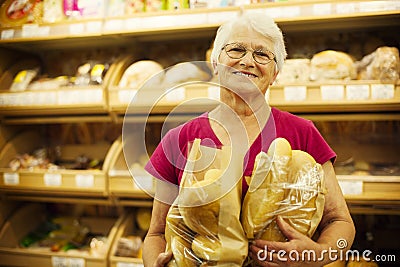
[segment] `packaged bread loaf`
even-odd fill
[[[285,237],[280,231],[276,223],[276,217],[280,216],[296,230],[310,237],[313,235],[321,219],[325,200],[324,196],[325,188],[322,167],[306,152],[298,150],[292,150],[288,141],[283,138],[277,138],[271,144],[267,153],[261,152],[257,155],[253,172],[250,182],[248,191],[245,196],[242,208],[241,220],[246,236],[250,239],[260,239],[276,241],[286,241]]]
[[[118,85],[120,87],[138,89],[151,79],[153,76],[155,80],[151,82],[159,86],[162,81],[163,77],[163,68],[158,62],[151,60],[141,60],[135,62],[128,67],[124,72],[122,76]]]
[[[396,81],[399,79],[400,71],[400,67],[399,50],[395,47],[385,47],[380,47],[370,54],[365,56],[359,61],[355,62],[356,67],[358,72],[358,79],[365,80],[373,80],[392,81]]]
[[[357,73],[353,58],[348,54],[344,52],[332,50],[327,50],[315,54],[312,58],[310,64],[311,64],[310,77],[311,81],[340,80],[349,80],[357,78]]]
[[[240,223],[241,196],[240,191],[240,183],[231,181],[237,176],[241,177],[241,165],[231,159],[232,155],[230,147],[224,147],[220,149],[200,146],[200,140],[196,139],[191,148],[180,186],[179,195],[168,212],[165,233],[167,244],[167,251],[172,251],[173,257],[168,266],[242,266],[248,252],[248,243]]]
[[[308,82],[310,77],[310,59],[303,58],[301,59],[287,59],[284,63],[282,69],[279,73],[277,77],[277,83],[283,84],[286,83],[304,82]]]

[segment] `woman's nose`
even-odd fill
[[[248,52],[241,58],[240,63],[241,64],[245,65],[246,66],[254,66],[255,64],[255,62],[251,52],[250,51],[246,51]]]

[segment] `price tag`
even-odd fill
[[[325,3],[323,4],[314,4],[313,7],[313,14],[316,15],[328,15],[332,14],[332,5],[329,3]]]
[[[286,101],[303,101],[306,99],[307,95],[307,90],[306,86],[285,86],[284,89],[284,97]]]
[[[218,100],[220,99],[220,87],[218,86],[209,86],[207,90],[208,92],[208,98]]]
[[[279,18],[284,16],[282,10],[282,8],[280,7],[270,7],[272,8],[267,8],[266,10],[266,14],[267,14],[273,18]]]
[[[52,265],[52,267],[68,267],[68,263],[67,258],[63,257],[57,257],[53,256],[51,259]]]
[[[62,175],[59,173],[45,173],[43,178],[44,180],[44,184],[47,186],[61,186],[62,182]]]
[[[124,26],[126,30],[130,30],[139,29],[143,28],[142,23],[142,22],[141,18],[127,18],[129,19],[125,19]]]
[[[100,21],[91,21],[86,23],[86,31],[89,32],[94,33],[98,33],[96,32],[100,33],[102,29],[102,22]]]
[[[57,103],[57,92],[53,92],[55,91],[51,92],[44,92],[38,93],[37,99],[35,99],[37,105],[43,105],[41,104],[50,105],[56,105]]]
[[[85,260],[81,258],[71,258],[54,256],[51,258],[52,266],[53,267],[84,267],[85,265]]]
[[[359,11],[362,12],[370,12],[383,11],[387,8],[385,8],[386,3],[383,1],[369,1],[367,2],[360,2],[359,5]]]
[[[3,181],[5,185],[18,185],[20,182],[19,177],[19,173],[4,173],[3,176]]]
[[[38,36],[39,29],[39,25],[37,24],[26,24],[22,26],[22,29],[21,36],[25,38],[33,37]]]
[[[3,30],[1,33],[1,39],[9,39],[13,38],[15,33],[14,29],[6,29],[8,30]]]
[[[322,100],[340,100],[344,98],[344,86],[342,85],[323,85],[321,86],[320,87]]]
[[[356,4],[354,3],[337,3],[336,6],[336,13],[339,14],[346,14],[355,13],[356,11]]]
[[[70,25],[69,26],[69,33],[73,35],[77,35],[82,34],[85,32],[85,24],[83,23],[75,23]]]
[[[118,98],[119,102],[124,103],[130,103],[135,96],[137,94],[138,90],[119,90],[118,93]]]
[[[186,91],[184,87],[176,87],[178,88],[173,88],[168,91],[165,96],[167,101],[175,102],[179,101],[183,101],[185,99]]]
[[[125,262],[127,263],[123,262],[117,262],[116,267],[144,267],[144,265],[140,263],[131,263]]]
[[[237,17],[237,12],[235,11],[227,11],[223,12],[211,12],[207,14],[208,16],[208,23],[213,24],[219,24],[229,20],[233,19]]]
[[[101,89],[92,89],[88,90],[75,90],[74,95],[74,97],[70,100],[74,101],[70,103],[74,104],[78,104],[97,103],[101,103],[103,99],[103,90]]]
[[[361,195],[363,192],[363,182],[361,181],[339,181],[339,184],[344,195]]]
[[[37,35],[40,36],[49,36],[50,34],[50,27],[48,26],[42,26],[38,28]]]
[[[371,84],[371,95],[372,99],[393,99],[394,97],[394,84]]]
[[[125,25],[123,20],[119,19],[113,19],[111,20],[107,20],[104,26],[104,29],[107,31],[117,31],[123,29],[124,25]]]
[[[85,260],[82,258],[69,258],[69,265],[67,266],[72,267],[84,267],[85,265]]]
[[[370,93],[370,89],[369,85],[365,84],[366,85],[347,85],[346,88],[346,98],[349,100],[365,100],[369,99]]]
[[[282,14],[284,14],[284,17],[296,17],[300,16],[300,7],[298,6],[288,6],[286,7],[282,7]]]
[[[94,175],[92,174],[77,174],[75,177],[75,183],[77,187],[82,187],[86,188],[93,187],[94,185]]]

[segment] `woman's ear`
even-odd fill
[[[275,81],[279,73],[279,71],[278,69],[272,78],[270,82],[270,86],[271,84],[272,86]]]

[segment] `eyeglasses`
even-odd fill
[[[233,59],[240,59],[244,57],[247,53],[249,50],[251,53],[251,50],[248,49],[242,45],[237,43],[229,43],[231,44],[226,44],[223,48],[228,56],[229,57]],[[275,62],[275,55],[271,51],[264,49],[258,49],[252,51],[252,54],[253,59],[258,63],[263,65],[267,64],[271,61],[274,60]]]

